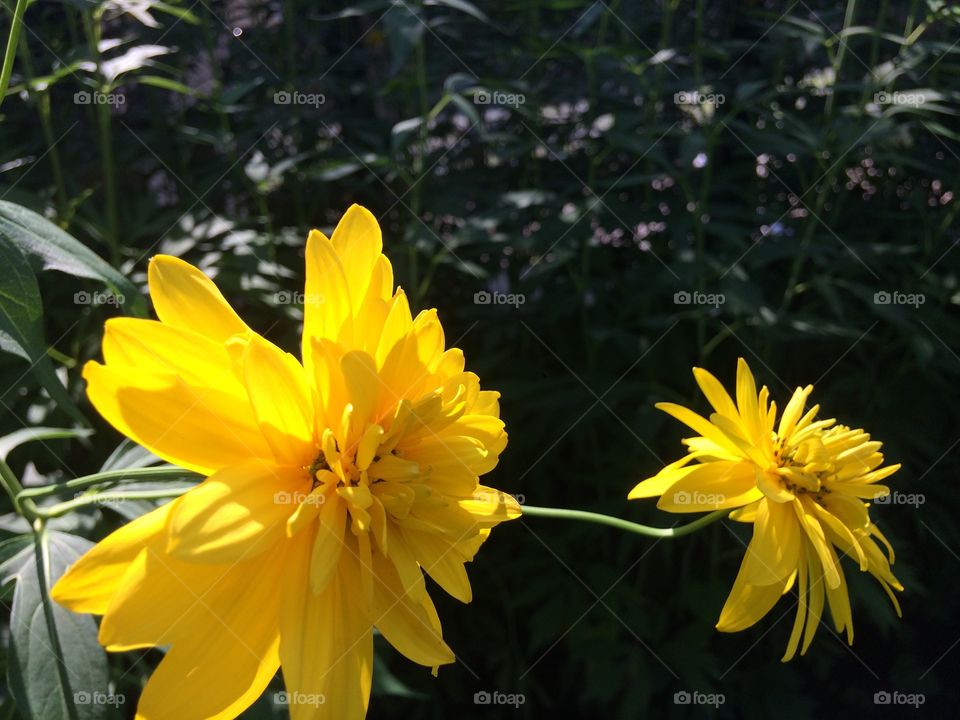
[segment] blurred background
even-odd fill
[[[793,387],[813,382],[824,413],[884,441],[887,459],[905,466],[890,482],[901,500],[871,511],[897,550],[904,616],[900,622],[877,584],[846,560],[857,637],[851,649],[824,623],[806,657],[781,665],[797,598],[787,596],[755,628],[730,636],[713,630],[749,538],[749,527],[722,522],[684,539],[656,541],[601,527],[530,517],[499,527],[471,567],[475,601],[465,608],[433,588],[449,643],[461,659],[435,678],[379,643],[371,718],[707,717],[953,716],[960,659],[960,530],[957,498],[960,359],[958,213],[960,9],[942,0],[682,2],[375,0],[353,3],[64,0],[30,5],[0,123],[0,197],[44,214],[144,287],[147,258],[164,251],[205,268],[249,324],[289,349],[298,347],[304,240],[311,226],[329,231],[351,202],[370,207],[383,226],[386,250],[415,309],[438,307],[450,345],[460,346],[487,388],[500,390],[511,444],[487,481],[530,504],[590,509],[664,527],[679,521],[646,501],[626,502],[631,487],[681,455],[685,429],[652,407],[663,399],[705,408],[689,369],[703,365],[732,387],[737,357],[745,358],[782,407]],[[16,449],[9,463],[30,482],[50,482],[97,470],[122,440],[85,401],[79,366],[98,354],[103,321],[125,308],[89,281],[48,271],[38,275],[48,353],[95,436]],[[34,384],[21,357],[0,353],[4,435],[26,425],[69,425],[72,419]],[[133,717],[134,700],[160,653],[111,655],[111,676],[128,701],[105,716]],[[144,507],[86,509],[59,521],[59,528],[95,540]],[[921,708],[875,704],[877,692],[923,693]],[[244,718],[283,717],[270,690]],[[521,706],[475,704],[482,692],[524,695]],[[695,693],[722,695],[720,707],[683,703]],[[4,536],[23,529],[10,513],[0,518]],[[21,718],[5,689],[0,716]],[[0,29],[6,38],[14,3],[8,2]]]

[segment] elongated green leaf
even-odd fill
[[[16,583],[11,610],[7,678],[11,692],[23,717],[50,720],[69,720],[68,703],[75,708],[77,720],[106,720],[113,704],[120,704],[121,697],[110,694],[106,655],[97,642],[97,626],[91,616],[75,614],[50,602],[57,638],[52,638],[48,628],[44,606],[43,587],[52,585],[91,545],[88,541],[73,535],[52,531],[47,534],[45,577],[40,581],[35,543],[30,543],[0,565],[0,584]],[[63,655],[63,666],[59,663],[55,650],[58,645]]]
[[[4,236],[0,234],[0,262],[4,270],[0,274],[0,350],[19,356],[30,363],[30,369],[60,408],[83,424],[87,423],[56,375],[53,365],[46,353],[47,349],[43,335],[42,320],[43,313],[39,291],[34,273],[22,252]]]
[[[57,270],[74,276],[101,281],[119,297],[123,296],[124,302],[120,304],[128,313],[142,315],[146,313],[146,304],[137,287],[108,263],[76,239],[42,216],[20,205],[0,200],[0,237],[4,237],[17,246],[25,254],[40,261],[44,269]]]

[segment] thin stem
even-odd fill
[[[670,528],[657,528],[594,512],[570,509],[523,506],[523,515],[583,521],[606,525],[630,532],[651,537],[666,538],[674,538],[690,534],[712,523],[729,515],[730,509],[717,510],[701,517],[694,521],[684,525]]]
[[[153,480],[176,479],[189,479],[200,476],[193,472],[176,467],[143,468],[111,470],[69,480],[59,484],[27,489],[18,493],[18,498],[27,498],[46,497],[58,494],[64,491],[81,489],[107,482],[125,480]]]
[[[13,472],[4,460],[0,459],[0,484],[9,495],[16,511],[22,514],[19,501],[19,497],[23,490],[22,486]]]
[[[14,60],[23,24],[23,19],[29,0],[17,0],[11,23],[11,27],[0,75],[0,104],[6,94],[12,72]]]
[[[146,500],[175,498],[186,492],[191,488],[172,488],[167,490],[106,492],[80,496],[72,500],[59,503],[49,507],[37,508],[34,512],[40,517],[46,519],[59,517],[77,508],[89,505],[100,504],[130,500]]]
[[[856,0],[848,0],[840,39],[839,48],[833,63],[834,78],[832,92],[827,96],[825,108],[825,114],[829,116],[833,114],[834,101],[840,84],[840,76],[844,59],[846,54],[848,42],[845,32],[852,24],[855,15],[856,7]]]

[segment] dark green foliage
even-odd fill
[[[683,453],[684,429],[652,408],[661,399],[703,406],[689,368],[700,364],[732,384],[737,356],[745,357],[782,407],[793,387],[811,382],[825,415],[868,430],[904,468],[890,480],[895,490],[922,494],[924,504],[877,507],[872,512],[897,549],[905,618],[899,621],[879,588],[848,562],[857,643],[848,649],[825,622],[807,656],[781,666],[796,597],[786,597],[761,624],[733,636],[713,629],[749,537],[749,528],[726,522],[679,540],[656,541],[533,517],[497,529],[471,569],[476,600],[466,608],[434,589],[447,638],[461,662],[432,677],[385,646],[370,718],[521,717],[873,717],[886,710],[940,718],[955,713],[960,555],[957,500],[960,360],[958,213],[960,17],[952,4],[926,0],[832,3],[529,0],[473,5],[463,0],[346,3],[250,2],[180,4],[124,14],[89,3],[37,3],[28,10],[10,94],[3,102],[0,197],[43,213],[142,287],[148,258],[159,251],[179,255],[209,271],[249,324],[291,350],[298,346],[298,311],[280,295],[301,289],[303,241],[310,226],[329,230],[350,202],[364,203],[382,220],[387,253],[416,308],[438,307],[450,343],[461,346],[486,387],[499,389],[511,443],[489,481],[535,504],[586,508],[665,527],[679,519],[625,498],[629,488]],[[75,293],[129,292],[119,279],[82,255],[63,273],[39,272],[47,257],[9,237],[0,211],[3,287],[23,286],[0,329],[0,395],[3,435],[29,425],[70,426],[69,404],[50,401],[24,358],[62,366],[70,396],[98,433],[91,439],[33,443],[10,454],[13,467],[53,481],[96,471],[120,440],[84,400],[79,365],[97,355],[104,318],[137,308],[129,303],[77,304]],[[132,700],[160,654],[110,657],[116,690]],[[121,520],[112,510],[97,510],[64,529],[98,538]],[[874,692],[925,693],[922,709],[876,706]],[[474,692],[525,693],[521,708],[474,705]],[[674,704],[680,691],[724,694],[720,709]],[[271,718],[270,690],[248,717]],[[476,302],[485,291],[514,304]]]

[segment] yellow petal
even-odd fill
[[[762,426],[758,402],[758,395],[754,377],[744,358],[739,358],[738,361],[736,394],[740,420],[748,439],[752,442],[758,442]]]
[[[162,322],[175,328],[193,331],[218,342],[223,342],[232,335],[250,333],[250,329],[229,305],[212,280],[195,267],[176,257],[165,255],[157,255],[151,259],[148,270],[148,279],[151,298],[157,315]]]
[[[405,592],[396,570],[391,561],[376,555],[374,559],[375,581],[373,615],[376,627],[397,650],[414,662],[430,667],[455,662],[455,656],[443,640],[439,624],[434,625],[435,610],[430,611]],[[433,606],[429,598],[424,596],[423,600],[432,610]]]
[[[472,498],[458,501],[458,506],[469,513],[480,527],[493,527],[501,522],[518,518],[522,515],[521,507],[514,497],[495,489],[484,486],[479,484]]]
[[[282,595],[280,655],[291,720],[362,720],[366,714],[371,686],[373,656],[372,625],[356,601],[360,591],[356,570],[350,562],[341,563],[338,572],[319,595],[314,595],[308,586],[309,544],[295,540],[297,557],[292,570],[286,574]]]
[[[746,582],[745,563],[741,567],[734,584],[722,610],[716,628],[722,632],[736,632],[752,626],[768,613],[782,595],[788,581],[759,586]]]
[[[136,372],[135,368],[105,366],[92,361],[84,366],[83,375],[87,382],[87,395],[100,414],[122,433],[172,463],[206,475],[247,458],[272,458],[272,453],[256,424],[249,402],[215,389],[190,386],[174,374],[163,377]]]
[[[753,537],[748,547],[743,563],[744,580],[753,585],[764,585],[781,582],[797,570],[801,543],[801,529],[796,515],[792,507],[785,503],[776,503],[766,499],[759,504],[754,525]]]
[[[277,590],[285,573],[284,550],[280,548],[265,557],[254,573],[251,566],[215,574],[221,579],[200,598],[191,596],[194,602],[186,615],[172,620],[181,627],[170,649],[145,686],[137,707],[137,718],[144,720],[177,720],[209,718],[229,720],[239,715],[259,697],[279,668],[279,596]],[[179,587],[180,595],[188,594],[184,587]]]
[[[102,350],[106,364],[111,366],[133,368],[138,374],[150,374],[162,377],[173,374],[179,377],[187,384],[199,388],[210,388],[245,401],[246,391],[238,373],[239,363],[230,354],[224,344],[197,333],[152,320],[118,317],[106,321]]]
[[[331,494],[324,503],[320,511],[316,535],[313,542],[309,574],[311,590],[315,593],[320,593],[325,589],[335,574],[341,558],[343,548],[346,517],[346,506],[335,494]]]
[[[344,267],[330,240],[314,229],[308,236],[306,251],[306,277],[304,303],[304,319],[303,352],[307,369],[311,370],[308,360],[311,349],[311,340],[323,338],[349,343],[352,339],[353,330],[351,297]]]
[[[310,488],[310,481],[305,472],[298,468],[283,468],[258,460],[251,460],[219,471],[185,494],[170,515],[168,552],[175,557],[199,563],[223,564],[253,557],[285,538],[287,521],[299,503],[298,495],[306,496]]]
[[[724,415],[734,420],[739,420],[739,415],[736,406],[730,396],[716,377],[704,369],[694,368],[694,376],[703,393],[717,413]]]
[[[110,600],[122,582],[130,565],[151,539],[160,537],[164,530],[173,502],[160,507],[123,526],[106,537],[74,563],[52,588],[51,595],[55,601],[75,612],[99,614],[105,613]]]
[[[375,217],[365,208],[355,204],[345,212],[334,231],[331,239],[332,245],[339,257],[345,271],[347,284],[352,298],[357,302],[365,297],[375,269],[382,252],[382,241],[381,230]]]
[[[341,357],[341,367],[349,399],[354,407],[351,431],[351,439],[348,444],[358,441],[366,426],[373,418],[381,391],[381,384],[374,359],[363,351],[350,351]]]
[[[753,463],[745,462],[716,461],[699,464],[691,468],[685,473],[664,492],[657,504],[658,508],[665,511],[678,513],[711,511],[716,509],[740,507],[760,499],[762,495],[756,487]]]
[[[738,456],[744,456],[744,451],[729,436],[705,418],[682,406],[672,403],[661,402],[654,405],[659,409],[666,412],[704,437],[709,439],[726,450]]]
[[[447,592],[462,602],[469,603],[472,599],[472,589],[464,565],[464,560],[455,547],[451,547],[450,543],[431,534],[415,530],[405,529],[402,534],[417,561],[431,578]]]
[[[249,397],[261,430],[273,450],[278,463],[294,466],[309,466],[317,453],[314,428],[315,418],[311,389],[302,366],[295,358],[264,339],[255,336],[248,345],[244,358],[244,376]]]

